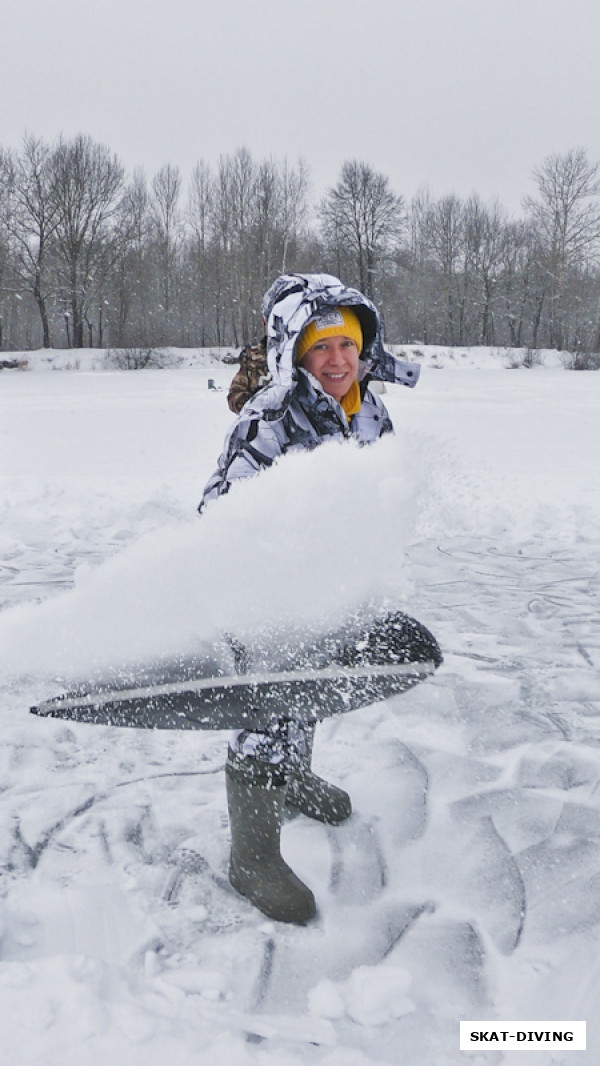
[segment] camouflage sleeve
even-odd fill
[[[233,413],[239,414],[242,408],[250,396],[251,392],[250,383],[247,371],[242,366],[237,372],[231,382],[227,397],[228,406]]]
[[[268,381],[269,377],[266,359],[266,345],[262,343],[257,345],[248,345],[240,351],[240,367],[231,383],[227,398],[229,407],[234,413],[239,414],[245,403]]]

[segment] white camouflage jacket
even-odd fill
[[[384,349],[380,318],[374,305],[357,290],[346,287],[335,277],[325,274],[290,274],[278,278],[268,291],[263,302],[263,313],[267,326],[267,359],[272,381],[246,403],[228,433],[217,468],[205,487],[199,510],[210,500],[227,492],[233,480],[253,475],[292,449],[311,449],[328,439],[353,437],[362,443],[370,443],[393,429],[387,410],[379,397],[367,387],[371,379],[394,382],[413,388],[417,383],[421,367],[400,360]],[[314,376],[295,363],[295,343],[306,323],[337,306],[351,306],[360,319],[364,341],[359,363],[359,382],[363,401],[360,410],[348,420],[340,404],[324,391]]]

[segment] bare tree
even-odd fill
[[[165,331],[165,340],[171,339],[172,329],[172,319],[176,294],[177,264],[180,249],[182,233],[182,223],[179,207],[179,200],[181,189],[181,177],[179,169],[167,164],[158,171],[152,182],[151,210],[159,274],[160,300],[164,317]]]
[[[212,234],[213,316],[216,345],[225,344],[231,332],[232,306],[234,302],[232,271],[231,265],[235,244],[234,217],[234,201],[231,176],[232,164],[230,156],[222,156],[219,161],[217,172],[215,179],[211,230]]]
[[[188,208],[188,219],[193,233],[199,245],[203,251],[207,250],[210,233],[210,219],[214,195],[213,184],[213,179],[209,166],[202,161],[197,163],[193,170],[190,184]]]
[[[84,342],[84,324],[87,320],[91,335],[89,312],[94,291],[100,292],[103,279],[111,265],[116,249],[111,240],[110,224],[118,208],[123,187],[123,168],[107,148],[89,138],[80,135],[70,141],[60,139],[51,156],[53,200],[53,209],[56,213],[55,237],[69,317],[71,342],[74,347],[82,347]]]
[[[520,348],[523,344],[523,338],[534,288],[534,277],[533,264],[535,260],[535,246],[531,226],[522,220],[506,221],[503,229],[501,275],[498,290],[498,315],[503,327],[504,335],[503,339],[509,346]]]
[[[376,172],[365,162],[350,161],[343,164],[339,181],[327,194],[319,207],[326,240],[339,250],[342,246],[352,254],[358,284],[362,291],[371,298],[375,297],[377,271],[386,255],[390,255],[402,233],[405,223],[404,199],[393,193],[385,176]]]
[[[291,255],[298,250],[298,245],[305,233],[308,215],[307,199],[309,186],[308,169],[304,161],[300,159],[296,168],[291,167],[286,159],[283,165],[280,177],[281,192],[280,196],[281,210],[281,224],[283,237],[279,269],[282,274],[288,270],[288,262]]]
[[[232,254],[230,258],[231,286],[230,320],[235,344],[242,343],[253,334],[259,297],[255,280],[260,269],[257,242],[260,210],[258,204],[260,167],[254,161],[247,148],[241,148],[227,162],[229,190],[228,200],[231,213]],[[272,165],[266,163],[263,175],[263,194],[267,204],[273,198]],[[263,249],[268,243],[268,236],[262,233]]]
[[[305,233],[307,211],[306,198],[308,180],[305,166],[301,162],[296,169],[285,162],[282,166],[272,159],[256,162],[246,148],[242,148],[232,155],[221,157],[215,177],[204,165],[193,176],[188,216],[192,241],[191,261],[197,267],[192,292],[202,286],[200,297],[203,309],[211,319],[210,331],[217,344],[229,343],[240,344],[256,338],[260,332],[260,298],[275,274],[285,268],[291,256],[296,256]]]
[[[214,188],[213,237],[213,257],[214,277],[216,282],[215,301],[217,329],[221,344],[226,337],[237,345],[245,342],[255,334],[261,286],[259,279],[271,254],[269,211],[274,208],[277,194],[274,184],[272,163],[267,162],[261,167],[255,163],[247,149],[241,148],[232,156],[221,157]]]
[[[449,195],[431,204],[426,216],[425,225],[431,256],[441,276],[443,302],[445,307],[447,344],[463,343],[462,327],[464,300],[464,279],[465,229],[464,206],[456,195]]]
[[[467,262],[479,291],[473,297],[473,311],[480,319],[480,334],[478,340],[483,345],[495,344],[495,299],[502,279],[505,262],[505,249],[508,220],[500,204],[496,201],[488,208],[476,196],[472,196],[465,205],[465,241]]]
[[[550,155],[534,173],[537,189],[537,197],[528,197],[524,202],[536,229],[542,256],[542,265],[548,277],[550,324],[550,343],[562,349],[569,341],[567,294],[570,275],[586,268],[592,258],[596,258],[600,241],[600,183],[599,164],[590,164],[584,149],[576,149],[561,155]]]
[[[208,309],[210,289],[211,218],[213,210],[214,194],[214,180],[208,165],[203,161],[197,163],[192,173],[188,202],[187,219],[191,238],[187,250],[191,276],[190,283],[193,310],[194,332],[199,338],[201,346],[206,346],[208,333]]]
[[[320,227],[313,226],[308,207],[308,174],[305,164],[254,159],[245,148],[222,158],[215,169],[200,161],[193,174],[184,211],[179,168],[166,164],[149,184],[139,171],[125,186],[122,168],[106,148],[83,136],[49,144],[31,135],[18,150],[0,150],[0,346],[23,347],[52,344],[64,319],[69,344],[94,343],[147,349],[167,343],[237,345],[258,337],[260,297],[277,272],[328,268],[374,297],[383,312],[388,340],[430,343],[541,346],[600,351],[600,169],[580,150],[547,158],[535,172],[536,194],[526,200],[527,216],[510,221],[498,203],[484,204],[475,195],[465,202],[452,195],[435,200],[426,191],[413,199],[408,217],[386,178],[364,163],[348,161],[320,205]]]
[[[114,232],[118,253],[112,273],[112,287],[110,305],[113,316],[113,339],[119,347],[130,343],[146,345],[150,329],[152,295],[151,232],[150,199],[145,174],[137,169],[124,191],[114,222]]]
[[[396,308],[401,309],[402,320],[398,321],[398,316],[392,314],[391,323],[397,322],[395,335],[404,339],[418,339],[423,343],[428,343],[431,337],[435,335],[436,304],[432,282],[432,270],[427,233],[427,218],[432,203],[428,188],[422,188],[412,200],[408,212],[407,241],[402,258],[405,268],[402,289],[402,298],[394,301]]]
[[[12,252],[12,260],[16,283],[22,291],[31,292],[40,315],[43,347],[51,347],[49,300],[53,294],[51,266],[52,244],[57,225],[57,207],[53,192],[53,177],[50,147],[39,139],[26,135],[21,153],[5,153],[0,160],[0,166],[7,195],[6,210],[4,222]]]
[[[258,165],[255,180],[254,209],[254,222],[251,239],[254,249],[255,264],[262,289],[266,289],[275,269],[275,263],[278,258],[278,239],[280,235],[278,224],[281,214],[281,186],[278,165],[270,158]]]

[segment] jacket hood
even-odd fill
[[[278,277],[264,297],[262,307],[263,316],[266,322],[267,344],[267,360],[273,383],[288,391],[293,387],[297,377],[295,361],[296,342],[305,325],[328,310],[340,306],[351,306],[361,321],[364,342],[359,362],[359,381],[367,378],[399,383],[413,388],[417,383],[420,372],[420,365],[403,361],[384,349],[381,321],[374,304],[358,290],[346,286],[337,278],[328,274],[288,274]]]

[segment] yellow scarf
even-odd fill
[[[360,388],[357,380],[354,380],[348,391],[342,398],[340,402],[348,421],[350,421],[351,416],[355,414],[360,410],[362,402],[360,392]]]

